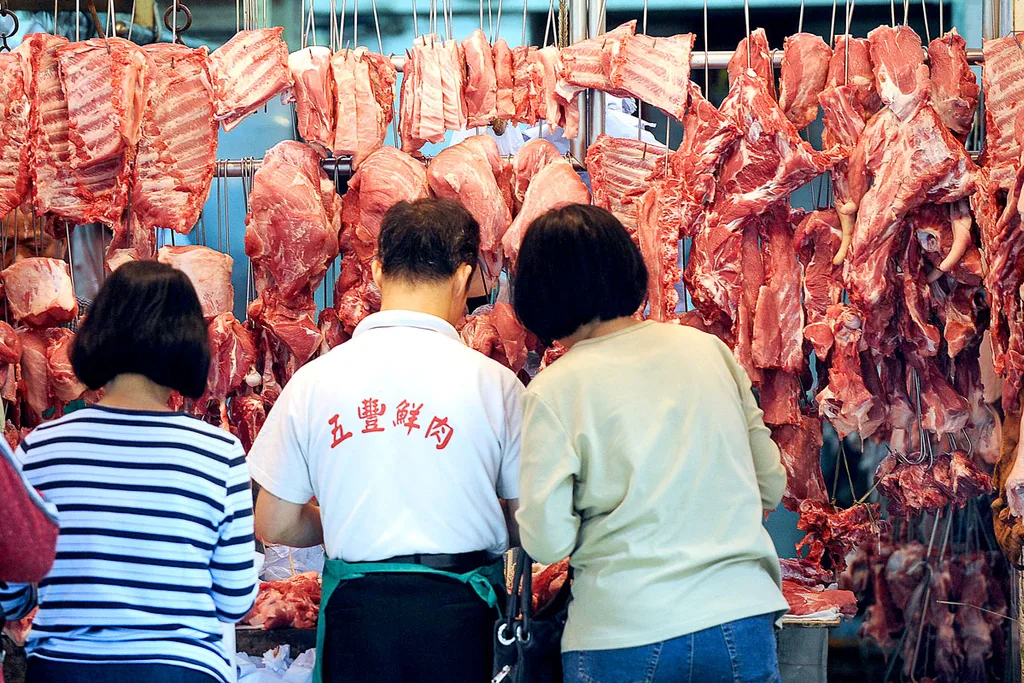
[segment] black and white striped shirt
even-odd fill
[[[58,507],[60,528],[55,565],[38,589],[39,607],[27,645],[28,655],[73,662],[139,662],[172,664],[203,671],[227,681],[233,665],[223,647],[221,622],[237,622],[251,609],[258,588],[254,558],[253,515],[249,476],[243,450],[235,436],[183,414],[129,411],[97,406],[83,409],[40,427],[25,439],[18,451],[27,479]],[[30,608],[31,591],[14,584],[0,591],[0,605],[13,619]]]

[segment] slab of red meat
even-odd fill
[[[112,226],[120,222],[127,203],[131,173],[130,164],[135,156],[151,67],[145,52],[126,40],[112,38],[108,41],[97,39],[57,47],[56,56],[61,83],[67,101],[69,155],[67,164],[78,202],[59,214],[77,224],[97,222]]]
[[[538,119],[537,113],[533,106],[534,96],[532,92],[534,88],[530,66],[532,60],[530,55],[538,49],[534,46],[518,46],[512,49],[513,57],[513,101],[515,108],[515,114],[512,120],[515,123],[524,123],[530,126],[536,125]],[[571,95],[567,95],[566,100],[571,99]]]
[[[954,388],[967,399],[971,407],[970,427],[968,429],[968,437],[974,449],[974,455],[977,461],[992,465],[998,461],[1002,442],[1002,423],[993,407],[986,401],[984,384],[982,380],[980,344],[975,344],[956,356]]]
[[[514,185],[514,195],[517,206],[521,205],[524,199],[531,180],[543,167],[562,158],[557,148],[549,141],[543,138],[537,138],[528,141],[518,150],[513,161]]]
[[[0,273],[11,315],[14,320],[26,325],[41,328],[65,324],[75,319],[78,313],[78,305],[74,293],[69,267],[66,262],[51,258],[35,257],[19,260]]]
[[[443,113],[445,129],[454,130],[461,130],[467,126],[468,122],[467,103],[465,99],[466,64],[463,48],[457,40],[446,40],[441,46],[441,53],[439,57],[441,73]]]
[[[869,168],[876,159],[874,183],[859,202],[857,219],[846,263],[846,283],[852,297],[866,308],[877,305],[889,286],[885,269],[904,226],[903,218],[907,213],[928,201],[939,203],[955,201],[969,195],[974,186],[975,166],[961,144],[940,121],[931,106],[921,106],[912,117],[900,124],[880,113],[884,125],[870,126],[861,137],[854,156],[863,155]],[[874,151],[880,148],[879,158]]]
[[[223,313],[212,320],[207,327],[211,353],[211,361],[205,395],[196,403],[208,412],[212,404],[213,412],[218,415],[220,425],[227,429],[230,422],[228,418],[227,401],[228,396],[240,388],[250,375],[255,383],[260,379],[255,366],[257,355],[255,341],[250,330],[239,322],[231,313]]]
[[[261,582],[259,592],[252,609],[242,622],[248,625],[261,627],[265,630],[281,628],[297,628],[310,629],[316,627],[321,593],[321,583],[316,571],[297,574],[285,580]]]
[[[210,67],[217,103],[217,120],[222,122],[225,132],[229,132],[242,121],[276,96],[282,94],[294,85],[288,63],[288,49],[281,37],[284,28],[271,28],[239,31],[226,43],[212,53],[210,57]]]
[[[67,216],[76,208],[79,202],[74,193],[75,186],[70,173],[70,144],[68,140],[68,120],[67,101],[60,81],[56,53],[57,48],[67,44],[66,38],[47,34],[30,34],[24,42],[29,46],[31,75],[30,94],[31,106],[30,110],[31,188],[33,207],[38,215],[49,213],[60,216]]]
[[[981,283],[985,272],[980,253],[971,233],[973,223],[969,201],[965,199],[945,205],[926,204],[911,214],[915,234],[923,254],[932,266],[940,271],[949,273],[951,280],[968,285],[977,285]]]
[[[9,324],[0,321],[0,398],[13,403],[17,400],[17,386],[20,373],[20,364],[23,352],[22,344],[17,333]]]
[[[428,185],[435,196],[460,202],[476,219],[480,227],[480,246],[481,256],[488,265],[492,277],[496,277],[501,267],[500,251],[502,238],[512,220],[510,208],[505,202],[495,176],[492,161],[501,164],[500,154],[494,138],[488,135],[479,135],[467,139],[461,143],[447,148],[439,153],[431,162],[426,171]]]
[[[87,390],[86,386],[77,379],[71,364],[70,353],[74,337],[74,333],[64,327],[47,330],[47,368],[50,386],[54,397],[60,406],[82,398]]]
[[[5,93],[4,101],[0,106],[0,202],[0,220],[6,218],[9,213],[20,206],[27,199],[30,187],[31,169],[30,122],[31,87],[32,83],[30,42],[26,41],[13,51],[0,53],[0,91]]]
[[[822,424],[819,418],[808,416],[801,416],[799,424],[794,425],[786,424],[772,428],[772,437],[780,449],[783,464],[787,472],[787,485],[782,501],[787,510],[798,511],[801,501],[810,500],[826,505],[830,502],[820,466],[820,455],[822,444]]]
[[[193,285],[200,300],[207,322],[220,315],[231,312],[234,304],[234,291],[231,279],[233,260],[230,256],[207,247],[190,245],[191,246],[165,246],[159,250],[157,260],[185,273]]]
[[[730,90],[734,88],[742,75],[751,70],[759,77],[773,100],[777,98],[775,82],[773,61],[767,38],[764,29],[757,28],[749,36],[741,40],[728,64],[728,70]]]
[[[414,126],[415,110],[422,60],[421,51],[414,42],[413,48],[406,52],[407,58],[404,64],[400,93],[399,142],[400,149],[404,152],[411,154],[417,153],[427,142],[414,136]],[[442,99],[442,125],[445,118],[444,104]],[[418,126],[415,132],[419,132]]]
[[[481,127],[489,125],[497,116],[497,101],[498,89],[493,50],[482,29],[475,29],[461,44],[465,57],[468,75],[465,86],[465,96],[469,127]]]
[[[936,478],[933,474],[927,460],[921,464],[913,465],[904,463],[896,453],[886,457],[880,464],[874,477],[879,491],[886,498],[888,514],[896,516],[907,517],[918,515],[925,511],[933,512],[943,507],[950,502],[952,491]]]
[[[766,424],[774,426],[783,425],[799,425],[801,421],[800,399],[803,394],[800,379],[797,375],[778,370],[757,370],[758,382],[759,403],[764,413],[764,420]]]
[[[881,108],[882,103],[876,88],[874,70],[871,60],[869,41],[865,38],[851,38],[846,35],[838,35],[835,40],[835,47],[829,65],[827,87],[850,86],[855,92],[854,99],[866,120]]]
[[[504,365],[517,374],[525,367],[530,346],[536,346],[536,341],[519,322],[510,304],[500,302],[493,305],[483,306],[464,318],[458,327],[462,339],[465,344]]]
[[[842,572],[846,566],[846,558],[854,548],[878,534],[878,525],[877,521],[880,517],[880,506],[876,504],[867,504],[855,505],[845,509],[833,510],[829,505],[810,500],[804,500],[799,507],[800,518],[797,524],[798,529],[807,532],[805,537],[797,544],[796,549],[799,554],[806,545],[808,551],[807,560],[824,568]]]
[[[402,201],[413,201],[430,196],[426,170],[422,163],[393,147],[384,146],[367,157],[350,180],[344,199],[342,220],[345,230],[351,232],[354,251],[362,262],[367,263],[376,253],[377,239],[384,214],[396,203]]]
[[[840,302],[843,290],[841,266],[834,265],[833,260],[839,248],[841,237],[840,221],[836,210],[829,209],[811,212],[801,220],[794,235],[794,242],[798,249],[803,268],[803,303],[806,319],[804,338],[810,342],[819,360],[826,360],[832,347],[833,337],[827,314],[829,307]]]
[[[513,93],[514,87],[514,72],[512,52],[504,38],[499,38],[495,43],[492,50],[497,88],[496,97],[496,113],[498,118],[509,121],[515,117],[515,105]]]
[[[248,317],[272,337],[263,341],[273,356],[274,377],[282,387],[300,366],[311,359],[323,340],[316,322],[317,307],[310,294],[303,294],[283,301],[273,288],[261,292],[248,308]]]
[[[186,235],[196,223],[209,194],[216,159],[218,124],[214,118],[215,108],[206,47],[193,49],[170,43],[157,43],[143,47],[153,67],[149,72],[148,98],[143,115],[132,180],[132,210],[142,229],[168,228]]]
[[[983,41],[984,67],[982,74],[985,97],[985,152],[992,181],[997,188],[1008,190],[1013,186],[1018,170],[1024,136],[1024,127],[1019,122],[1018,106],[1024,97],[1024,53],[1018,44],[1019,37],[1011,35],[999,39]]]
[[[720,110],[743,132],[739,142],[725,158],[718,179],[719,192],[706,223],[695,239],[688,267],[688,282],[694,302],[708,322],[720,314],[735,322],[740,279],[738,255],[743,222],[748,216],[759,215],[775,202],[786,197],[841,158],[838,154],[817,152],[803,140],[769,95],[762,79],[745,72],[736,78]]]
[[[853,618],[857,612],[857,600],[853,593],[847,590],[827,589],[820,586],[814,587],[808,587],[793,581],[783,580],[782,585],[783,594],[789,604],[789,614],[793,616],[804,616],[818,613],[835,611],[840,615],[848,619]]]
[[[310,46],[292,53],[288,56],[288,65],[294,84],[290,99],[296,102],[297,129],[302,139],[325,155],[333,149],[334,135],[336,124],[336,98],[331,70],[332,51],[326,46]]]
[[[919,251],[916,240],[908,240],[908,245],[902,260],[902,271],[899,275],[899,286],[902,296],[899,301],[898,314],[898,329],[904,349],[911,356],[916,359],[930,358],[938,354],[942,338],[941,332],[931,321],[934,309],[934,304],[926,274],[923,270]]]
[[[518,255],[520,245],[527,228],[538,217],[550,210],[570,204],[590,204],[590,193],[570,163],[563,159],[552,162],[535,174],[527,190],[521,210],[502,239],[502,246],[505,257],[514,263]]]
[[[932,40],[928,47],[930,71],[932,104],[944,124],[958,137],[964,140],[973,126],[975,110],[977,106],[980,90],[973,72],[968,63],[966,56],[966,43],[954,27],[945,35]]]
[[[967,400],[953,388],[933,358],[924,363],[924,369],[916,371],[920,381],[923,428],[941,435],[951,433],[957,433],[966,427],[970,418],[971,410]],[[908,367],[907,384],[908,393],[914,396],[915,386],[913,374],[916,369]]]
[[[881,562],[873,564],[871,571],[874,603],[867,607],[860,631],[860,636],[873,639],[884,651],[890,649],[895,643],[893,636],[899,634],[904,629],[904,621],[902,612],[894,603],[889,591],[888,584],[886,580],[885,567],[888,557],[883,555]],[[891,546],[889,552],[891,556]]]
[[[624,39],[635,34],[637,20],[631,20],[601,35],[574,43],[561,49],[557,88],[559,96],[565,101],[569,101],[579,92],[588,88],[608,92],[614,97],[629,97],[628,93],[615,90],[611,80],[612,60],[620,48]]]
[[[929,104],[931,89],[928,67],[925,63],[921,38],[908,26],[893,27],[884,24],[868,33],[871,57],[878,92],[881,98],[901,120],[909,120],[923,104]]]
[[[779,563],[783,580],[792,582],[803,586],[812,587],[832,584],[836,581],[833,572],[823,570],[820,566],[810,563],[803,559],[793,558],[780,558]]]
[[[323,355],[340,345],[349,340],[350,336],[346,333],[336,310],[331,306],[320,311],[318,322],[320,333],[322,337],[322,342],[317,355]]]
[[[266,406],[263,398],[256,394],[247,394],[240,396],[233,397],[229,405],[229,413],[230,423],[234,432],[241,442],[246,453],[248,453],[266,418]]]
[[[261,168],[257,171],[249,202],[250,210],[246,218],[245,247],[253,265],[258,291],[272,285],[287,300],[301,293],[314,291],[321,281],[329,263],[337,256],[340,227],[341,200],[335,192],[334,185],[320,167],[320,157],[311,147],[295,141],[284,141],[268,151]]]
[[[529,67],[533,89],[531,93],[531,98],[539,119],[544,119],[550,127],[559,125],[560,117],[564,116],[563,107],[565,101],[556,96],[557,72],[559,61],[559,49],[552,45],[528,54]],[[566,126],[562,136],[567,138],[575,137]]]
[[[404,72],[402,92],[403,104],[407,96],[411,102],[408,114],[411,127],[408,134],[403,134],[402,151],[411,152],[419,149],[425,142],[436,143],[443,141],[446,127],[445,92],[450,93],[455,86],[446,87],[442,80],[442,60],[450,64],[451,56],[450,48],[446,53],[441,40],[435,35],[417,37],[414,41],[412,50],[409,54],[413,63],[412,73]]]
[[[660,183],[656,183],[641,196],[637,203],[636,234],[643,257],[649,273],[648,284],[649,318],[661,322],[671,320],[679,303],[679,294],[674,285],[681,280],[681,270],[679,266],[679,229],[672,222],[663,218],[662,207],[668,203],[663,196],[665,189]]]
[[[955,622],[963,642],[963,651],[966,661],[962,681],[987,681],[986,661],[993,655],[993,631],[985,619],[985,613],[975,607],[984,607],[989,602],[991,589],[986,558],[982,555],[976,555],[965,559],[966,564],[959,601],[972,607],[962,607],[956,611]]]
[[[801,271],[793,241],[793,230],[790,221],[788,204],[781,202],[771,210],[761,215],[758,220],[765,275],[765,281],[758,293],[754,322],[751,352],[754,364],[762,369],[775,368],[791,373],[800,373],[804,366],[803,342],[804,314],[800,299]]]
[[[353,155],[353,164],[356,168],[366,156],[382,146],[393,117],[394,85],[398,74],[389,58],[370,52],[364,48],[336,53],[331,59],[331,70],[335,100],[336,123],[333,147],[334,155]],[[440,45],[437,45],[435,57],[440,54]]]
[[[33,427],[41,423],[43,413],[51,407],[51,390],[47,360],[47,330],[38,330],[27,328],[19,328],[17,334],[23,349],[21,364],[21,380],[18,390],[18,394],[24,407],[22,415],[24,426]]]
[[[613,57],[610,78],[613,87],[660,109],[677,120],[682,121],[686,112],[689,92],[690,56],[695,37],[688,33],[667,37],[653,37],[645,35],[627,35]]]
[[[831,365],[829,369],[829,385],[817,395],[821,414],[833,424],[841,438],[855,432],[868,439],[884,421],[884,409],[865,384],[864,372],[859,348],[863,334],[863,318],[855,308],[841,303],[828,307],[827,318],[831,325],[834,342]]]
[[[642,195],[652,183],[665,173],[667,167],[666,160],[668,149],[633,139],[615,138],[603,133],[587,150],[586,161],[591,183],[594,204],[612,212],[635,237],[637,226],[637,207],[632,197]]]
[[[762,383],[762,369],[754,363],[752,349],[755,320],[759,292],[765,281],[764,267],[760,248],[758,230],[759,220],[755,217],[748,220],[743,224],[740,255],[741,279],[741,289],[734,328],[735,334],[734,356],[747,373],[753,384],[757,386]],[[772,390],[785,388],[774,386],[767,388],[770,395],[767,405],[780,421],[783,415],[793,416],[797,414],[795,397],[789,400],[788,392]],[[762,316],[768,311],[768,303],[763,307]],[[766,406],[766,402],[763,398],[761,406]]]
[[[800,131],[817,118],[818,106],[818,96],[825,87],[832,55],[832,51],[819,35],[807,33],[799,33],[785,38],[781,70],[779,94],[779,104],[786,116]]]

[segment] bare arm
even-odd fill
[[[319,507],[311,501],[304,504],[297,504],[283,500],[270,493],[265,489],[261,489],[258,496],[255,514],[255,529],[257,538],[264,543],[283,545],[294,547],[311,547],[323,544],[323,533]]]

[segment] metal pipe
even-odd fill
[[[588,146],[594,142],[605,130],[606,100],[606,93],[598,91],[590,91],[588,95],[587,120],[587,130],[588,134],[587,141]],[[588,36],[595,37],[605,32],[605,0],[589,0],[587,9],[588,19]]]
[[[579,110],[581,114],[580,119],[579,133],[575,139],[570,140],[570,153],[574,158],[585,161],[587,145],[589,138],[589,113],[590,99],[587,90],[577,94]],[[571,41],[575,43],[587,38],[587,0],[569,0]]]
[[[240,178],[246,175],[246,169],[259,169],[262,165],[263,159],[244,160],[236,159],[218,159],[215,165],[215,178]],[[331,178],[336,173],[340,176],[347,176],[352,174],[351,160],[348,156],[339,159],[331,158],[321,160],[321,167]],[[585,170],[583,163],[574,155],[570,154],[567,159],[577,171]],[[422,157],[421,161],[428,164],[432,157]],[[512,156],[502,157],[507,161],[512,161]]]

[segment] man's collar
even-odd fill
[[[389,310],[372,314],[359,323],[353,334],[353,338],[369,330],[381,328],[396,327],[412,327],[441,333],[455,340],[460,340],[460,336],[456,330],[449,322],[431,314],[407,310]]]

